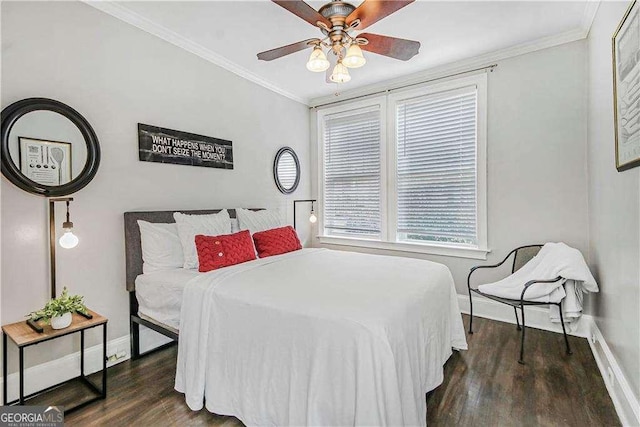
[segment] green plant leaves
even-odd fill
[[[26,316],[30,317],[34,321],[40,320],[47,324],[50,323],[51,318],[61,316],[66,313],[80,312],[78,313],[88,314],[87,309],[83,302],[83,296],[77,295],[69,296],[67,288],[65,286],[60,297],[53,299],[46,303],[43,309],[32,312]]]

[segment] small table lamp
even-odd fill
[[[309,222],[313,224],[317,222],[317,217],[314,210],[314,203],[318,200],[312,199],[306,199],[304,200],[294,200],[293,203],[293,224],[294,230],[296,227],[296,204],[299,203],[311,203],[311,209],[309,218]]]
[[[73,234],[73,222],[70,221],[70,214],[69,209],[70,203],[74,198],[49,198],[49,223],[50,245],[50,257],[51,279],[51,298],[56,298],[57,294],[56,289],[56,234],[55,211],[55,203],[60,202],[66,202],[66,220],[63,224],[64,234],[59,238],[59,243],[62,248],[69,249],[73,248],[78,245],[79,241],[78,237]]]

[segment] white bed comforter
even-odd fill
[[[428,261],[316,249],[305,250],[255,261],[204,274],[190,281],[185,289],[181,315],[180,336],[175,389],[186,394],[186,401],[191,410],[200,410],[206,401],[206,408],[213,413],[236,416],[248,425],[426,425],[426,392],[438,386],[443,380],[443,367],[453,348],[466,350],[467,346],[452,276],[446,266]]]

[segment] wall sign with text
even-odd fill
[[[233,169],[233,154],[231,141],[184,132],[143,124],[138,124],[139,144],[139,160],[145,161],[229,169]]]

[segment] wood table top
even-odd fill
[[[45,330],[41,333],[38,333],[29,326],[25,320],[2,326],[3,331],[14,343],[20,347],[30,345],[74,332],[100,325],[108,322],[107,318],[91,310],[87,310],[94,318],[88,319],[77,313],[72,313],[72,322],[69,327],[62,329],[53,329],[50,325],[46,325],[42,322],[36,322]]]

